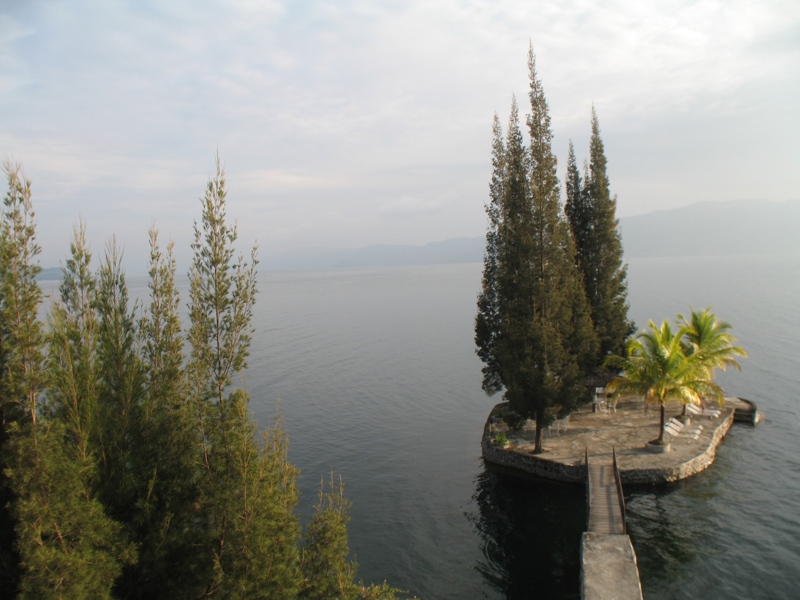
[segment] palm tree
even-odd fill
[[[730,334],[731,327],[728,323],[718,320],[715,314],[711,313],[710,307],[698,313],[692,310],[690,320],[678,315],[684,334],[683,346],[684,354],[691,356],[706,368],[709,379],[713,379],[714,371],[719,368],[725,371],[728,366],[733,366],[739,370],[742,370],[736,359],[737,356],[746,357],[746,352],[743,348],[732,345],[737,339]]]
[[[605,365],[622,370],[622,374],[608,384],[607,389],[617,396],[622,393],[630,393],[644,397],[646,401],[660,405],[660,430],[657,442],[664,445],[665,406],[668,401],[677,400],[682,403],[699,403],[701,395],[721,396],[722,390],[710,380],[707,364],[701,360],[702,354],[696,353],[686,355],[683,340],[688,331],[683,326],[674,333],[669,322],[665,320],[659,328],[651,319],[648,329],[640,332],[626,344],[626,357],[612,355],[606,361]]]

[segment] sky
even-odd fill
[[[193,225],[218,153],[228,183],[228,215],[237,222],[242,253],[256,241],[262,258],[304,247],[359,247],[377,243],[413,245],[485,233],[492,117],[507,121],[512,95],[526,114],[528,45],[534,46],[538,73],[549,104],[561,182],[571,139],[580,163],[588,156],[591,107],[597,111],[620,217],[707,201],[741,200],[780,201],[799,199],[796,173],[800,158],[800,3],[795,0],[729,0],[653,2],[639,0],[477,1],[244,0],[240,1],[0,1],[0,152],[3,158],[21,162],[32,185],[43,267],[57,266],[65,261],[73,226],[82,218],[97,258],[112,235],[124,249],[128,273],[146,273],[148,227],[155,225],[164,241],[174,240],[181,270],[188,268]]]

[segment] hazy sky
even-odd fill
[[[274,1],[0,1],[0,153],[22,162],[33,186],[44,266],[57,266],[67,252],[72,223],[83,217],[96,255],[112,233],[124,244],[129,272],[144,272],[148,226],[154,221],[164,238],[174,239],[185,270],[192,225],[218,150],[227,169],[230,216],[236,218],[243,247],[257,239],[263,256],[300,246],[356,247],[374,243],[413,244],[484,233],[493,112],[505,123],[513,93],[526,113],[528,43],[533,42],[540,77],[549,103],[562,182],[569,138],[574,141],[579,162],[587,156],[591,105],[598,113],[620,217],[707,200],[751,199],[779,201],[799,198],[796,175],[800,158],[800,1],[639,1]]]

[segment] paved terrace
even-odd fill
[[[535,430],[529,425],[519,432],[509,432],[505,423],[492,424],[492,413],[487,421],[482,442],[483,456],[486,461],[511,470],[564,481],[585,481],[584,450],[588,449],[590,459],[611,461],[612,448],[616,447],[617,457],[623,483],[656,483],[674,481],[688,477],[708,467],[714,460],[716,448],[733,423],[735,409],[747,405],[737,398],[726,398],[719,417],[696,416],[675,436],[670,438],[672,451],[659,455],[645,450],[645,442],[658,438],[659,420],[659,407],[650,405],[645,413],[644,399],[633,397],[621,397],[615,410],[593,412],[592,404],[588,404],[570,415],[567,423],[558,428],[553,425],[544,440],[544,453],[533,455]],[[495,434],[503,429],[511,442],[509,447],[502,449],[493,444]],[[682,406],[678,402],[667,404],[666,419],[680,414]]]

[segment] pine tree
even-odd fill
[[[252,314],[256,291],[256,249],[252,250],[249,262],[242,257],[234,261],[236,228],[226,224],[225,205],[226,197],[224,173],[218,158],[216,176],[208,182],[200,224],[195,223],[194,258],[190,276],[190,320],[189,339],[191,356],[187,369],[187,378],[201,436],[200,506],[206,523],[212,569],[206,590],[207,594],[242,597],[255,590],[266,597],[292,598],[300,581],[297,560],[297,524],[292,512],[296,496],[294,490],[294,470],[284,461],[271,459],[273,455],[257,441],[255,429],[248,412],[248,395],[241,389],[233,389],[233,377],[246,368],[252,325]]]
[[[344,496],[344,486],[341,478],[336,485],[332,472],[327,490],[323,480],[321,484],[314,516],[306,529],[304,547],[301,554],[301,560],[304,580],[299,597],[308,600],[324,600],[330,598],[349,600],[357,598],[359,589],[354,582],[357,565],[348,560],[349,551],[347,533],[350,503]]]
[[[3,240],[0,249],[0,319],[2,326],[3,364],[0,412],[2,423],[28,421],[36,423],[38,398],[45,382],[44,357],[44,335],[38,312],[43,297],[35,277],[42,271],[37,258],[41,249],[36,241],[34,215],[31,197],[31,184],[22,173],[20,165],[6,162],[4,168],[8,178],[9,189],[4,201],[0,234]]]
[[[35,221],[31,195],[31,182],[25,177],[19,164],[6,161],[4,167],[8,182],[8,191],[5,197],[0,225],[0,473],[0,596],[12,597],[15,592],[18,573],[17,564],[20,558],[15,551],[15,525],[10,510],[14,495],[4,469],[8,459],[7,444],[11,424],[35,424],[38,418],[40,398],[46,379],[44,364],[44,334],[38,311],[43,296],[35,278],[41,270],[38,260],[40,247],[36,241]]]
[[[176,266],[171,243],[167,247],[165,256],[160,249],[156,229],[149,231],[150,245],[150,301],[138,325],[143,371],[143,396],[137,412],[138,420],[132,431],[133,454],[131,468],[135,476],[136,500],[132,519],[128,524],[129,535],[139,548],[139,561],[124,572],[116,587],[119,595],[128,598],[196,598],[202,594],[202,560],[198,560],[198,549],[202,543],[202,528],[198,526],[196,506],[200,495],[197,485],[196,435],[186,394],[186,382],[183,370],[183,342],[179,313],[179,296],[175,283]]]
[[[86,462],[78,461],[61,422],[49,422],[40,402],[46,379],[43,331],[37,315],[42,296],[34,277],[41,269],[35,261],[40,249],[36,241],[29,182],[22,176],[20,166],[6,163],[6,171],[9,177],[9,193],[6,198],[2,224],[2,262],[0,284],[2,291],[2,323],[4,348],[3,399],[10,401],[15,419],[2,429],[6,436],[2,450],[4,481],[11,510],[18,564],[4,571],[4,590],[10,598],[17,590],[21,598],[70,598],[109,597],[114,578],[125,563],[135,560],[135,548],[126,542],[120,526],[104,514],[103,508],[92,496],[86,482]],[[4,551],[9,541],[4,530]],[[11,581],[19,569],[19,581]]]
[[[475,325],[475,339],[478,357],[484,362],[482,388],[490,396],[503,389],[502,371],[495,352],[501,324],[498,291],[498,258],[499,228],[502,221],[503,194],[505,175],[505,146],[499,118],[495,112],[493,120],[492,159],[493,170],[490,185],[490,199],[486,207],[489,223],[487,228],[482,287],[478,299],[478,312]]]
[[[49,407],[55,417],[63,422],[76,458],[82,465],[84,476],[88,480],[95,475],[95,456],[99,439],[98,398],[99,386],[97,362],[97,316],[94,306],[96,282],[91,270],[91,254],[88,247],[84,224],[80,223],[73,231],[73,239],[70,245],[71,255],[63,269],[63,278],[60,287],[60,301],[54,302],[49,315],[49,338],[48,369],[51,384],[48,390]]]
[[[585,297],[574,261],[574,247],[569,228],[561,213],[555,157],[552,152],[552,135],[547,103],[535,69],[532,47],[528,56],[531,112],[527,120],[530,141],[528,149],[524,147],[518,124],[516,105],[513,101],[502,161],[495,158],[501,147],[496,123],[493,145],[493,174],[489,212],[490,220],[484,271],[484,290],[479,298],[479,313],[476,322],[476,339],[479,354],[484,361],[484,389],[491,394],[501,381],[512,410],[521,416],[536,419],[537,428],[535,452],[542,452],[541,433],[558,412],[570,410],[582,396],[579,380],[589,366],[597,348]],[[504,181],[498,204],[495,179]]]
[[[134,467],[138,449],[133,446],[135,431],[141,424],[140,408],[143,392],[143,367],[139,354],[135,323],[135,308],[128,308],[128,290],[121,262],[122,257],[113,238],[107,245],[105,256],[98,272],[96,291],[93,303],[98,319],[97,337],[98,409],[98,470],[97,485],[99,497],[111,516],[124,523],[131,523],[136,512],[138,477]]]
[[[125,564],[133,563],[136,558],[135,545],[126,542],[121,525],[105,515],[102,505],[88,493],[81,463],[73,457],[64,425],[59,420],[37,424],[29,423],[17,428],[9,446],[9,478],[17,496],[12,509],[17,522],[17,545],[21,559],[20,598],[110,598],[112,585]]]
[[[607,169],[607,162],[596,113],[593,106],[591,125],[590,158],[584,184],[582,188],[574,161],[574,152],[570,144],[571,160],[567,174],[567,200],[566,211],[576,243],[576,260],[582,272],[587,298],[590,304],[593,323],[600,343],[598,365],[610,354],[622,354],[628,337],[633,333],[634,327],[627,315],[627,267],[623,263],[623,253],[616,215],[616,197],[611,197]]]

